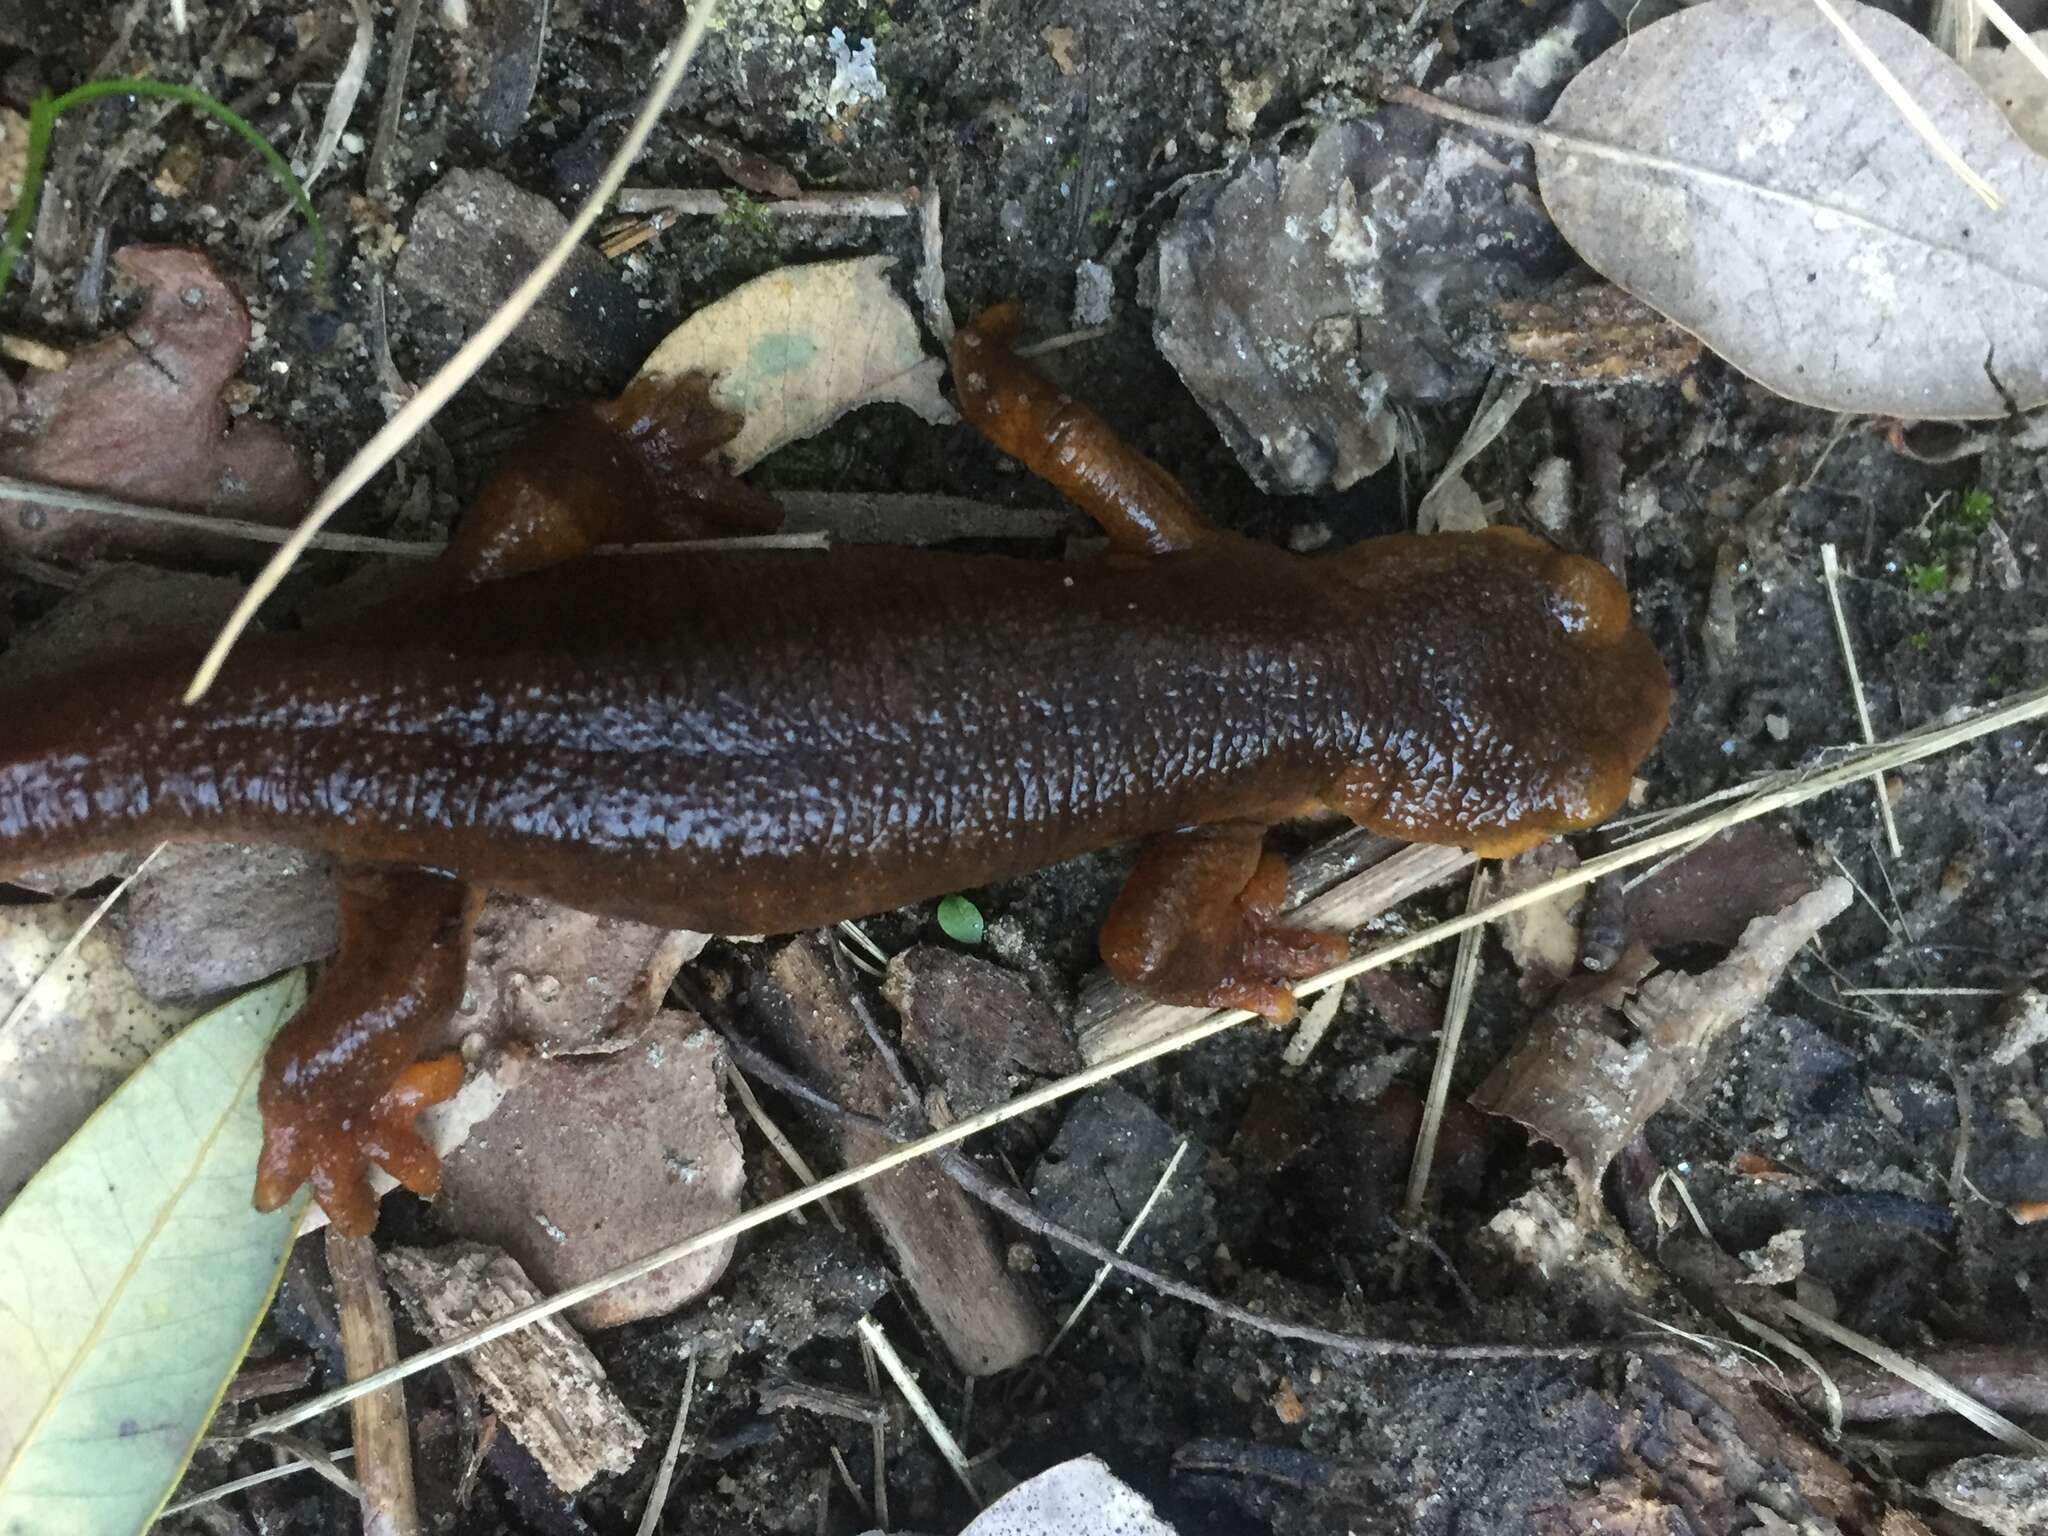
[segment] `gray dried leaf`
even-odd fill
[[[1547,126],[1588,142],[1585,147],[1539,146],[1536,157],[1543,198],[1564,237],[1602,274],[1695,333],[1728,362],[1781,395],[1825,409],[1920,418],[1989,418],[2048,402],[2048,164],[2026,146],[1960,67],[1903,23],[1855,0],[1841,0],[1850,24],[1926,110],[1955,149],[2005,200],[1994,214],[1926,148],[1809,0],[1709,0],[1635,33],[1584,70],[1563,92]]]
[[[2008,48],[1975,50],[1964,66],[1973,80],[2024,141],[2038,153],[2048,153],[2048,80],[2018,49]],[[2036,45],[2048,50],[2048,31],[2029,34]]]
[[[1847,881],[1836,877],[1778,912],[1752,920],[1730,956],[1701,976],[1668,971],[1643,982],[1632,998],[1624,995],[1647,968],[1624,965],[1602,978],[1592,991],[1570,995],[1543,1016],[1471,1099],[1478,1107],[1519,1121],[1564,1152],[1585,1212],[1598,1210],[1600,1181],[1607,1166],[1655,1113],[1693,1081],[1721,1033],[1762,1003],[1801,947],[1847,907],[1854,893]]]

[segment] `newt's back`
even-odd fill
[[[200,705],[179,705],[188,658],[108,673],[0,706],[0,843],[11,866],[164,837],[231,837],[299,843],[362,859],[433,866],[591,909],[715,931],[781,930],[986,881],[1129,837],[1190,822],[1286,813],[1332,773],[1344,714],[1329,686],[1330,657],[1313,567],[1277,551],[1196,551],[1131,567],[893,551],[710,553],[585,561],[466,590],[424,615],[397,606],[327,630],[248,643]]]

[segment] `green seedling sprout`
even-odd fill
[[[985,935],[985,922],[982,914],[976,905],[965,897],[955,894],[944,897],[938,905],[937,918],[940,927],[947,937],[960,944],[971,946],[979,944]]]
[[[173,101],[215,118],[251,146],[286,190],[308,226],[314,242],[313,279],[316,292],[326,295],[328,252],[324,230],[303,184],[284,159],[259,130],[219,100],[194,88],[146,78],[93,80],[57,96],[40,95],[30,104],[28,152],[20,193],[0,247],[0,293],[4,293],[35,216],[45,175],[48,148],[55,119],[68,110],[113,96],[145,96]]]

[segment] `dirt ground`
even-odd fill
[[[1102,334],[1047,358],[1046,369],[1199,491],[1213,517],[1263,538],[1351,538],[1398,529],[1470,414],[1469,399],[1416,409],[1422,453],[1340,494],[1287,498],[1259,492],[1154,345],[1146,267],[1182,176],[1215,170],[1313,114],[1369,109],[1374,86],[1405,77],[1425,38],[1463,61],[1511,54],[1546,24],[1550,1],[1421,6],[1150,0],[759,0],[732,5],[630,183],[661,188],[728,185],[684,130],[715,133],[783,164],[807,190],[936,188],[943,198],[945,281],[956,315],[1015,297],[1034,337],[1070,331],[1079,264],[1104,262],[1115,290]],[[2048,1197],[2041,1051],[1994,1063],[2004,996],[2048,969],[2048,754],[2037,730],[2014,730],[1904,771],[1895,789],[1903,857],[1886,853],[1867,786],[1782,817],[1797,846],[1861,893],[1609,1177],[1609,1205],[1655,1264],[1644,1170],[1675,1169],[1728,1254],[1804,1231],[1802,1291],[1846,1326],[1914,1355],[2048,1340],[2048,1227],[2016,1224],[2007,1206]],[[1674,806],[1858,739],[1819,566],[1822,543],[1839,545],[1874,730],[1882,738],[2048,679],[2043,461],[2000,425],[1946,463],[1911,456],[1964,435],[1837,418],[1783,402],[1707,355],[1679,380],[1579,397],[1539,390],[1468,477],[1517,522],[1546,459],[1579,460],[1591,420],[1620,446],[1628,585],[1678,688],[1671,728],[1643,772],[1648,807]],[[1047,1368],[969,1385],[898,1293],[877,1308],[994,1484],[1093,1452],[1187,1535],[1270,1530],[1466,1535],[1597,1529],[1587,1501],[1666,1486],[1668,1456],[1705,1357],[1612,1351],[1562,1360],[1365,1359],[1259,1334],[1118,1280]],[[1119,1081],[1194,1150],[1153,1260],[1242,1306],[1351,1333],[1445,1345],[1648,1337],[1623,1307],[1505,1257],[1487,1224],[1558,1161],[1549,1149],[1460,1105],[1527,1027],[1538,1002],[1496,940],[1485,945],[1425,1245],[1395,1224],[1430,1048],[1354,992],[1306,1069],[1282,1069],[1280,1036],[1241,1030]],[[93,236],[202,244],[237,282],[264,334],[244,373],[247,412],[297,433],[330,471],[385,420],[367,282],[383,281],[391,361],[415,382],[451,351],[469,320],[391,278],[394,237],[451,171],[490,170],[566,209],[611,149],[680,13],[668,0],[563,0],[551,7],[471,0],[477,26],[459,38],[427,7],[383,204],[361,196],[362,150],[347,151],[315,191],[335,242],[335,308],[313,302],[296,221],[268,243],[253,230],[279,199],[249,160],[177,116],[130,140],[134,107],[101,106],[94,136],[126,159],[64,248],[42,252],[34,300],[6,297],[8,325],[58,340],[99,332],[118,307],[81,315],[71,299]],[[667,1507],[668,1530],[865,1530],[843,1490],[820,1525],[815,1493],[832,1447],[866,1487],[873,1453],[865,1425],[757,1407],[764,1382],[783,1374],[860,1390],[851,1299],[889,1286],[889,1262],[870,1234],[809,1223],[744,1238],[711,1305],[590,1337],[630,1408],[652,1426],[670,1422],[682,1351],[706,1339],[694,1448]],[[512,345],[350,510],[350,530],[410,537],[441,532],[515,431],[553,402],[617,390],[663,330],[744,278],[817,256],[879,249],[916,263],[915,221],[772,220],[737,214],[681,222],[612,270],[622,302],[571,318],[572,349]],[[279,71],[324,83],[347,48],[349,7],[197,3],[180,38],[167,9],[0,0],[0,105],[116,68],[211,88],[289,147],[316,126],[325,89],[260,90]],[[444,1374],[412,1383],[429,1528],[450,1533],[627,1531],[645,1498],[659,1436],[630,1471],[565,1500],[503,1442],[457,1501],[463,1430]],[[1051,497],[968,432],[872,410],[772,459],[755,479],[770,488],[947,492],[1045,507]],[[1063,1011],[1093,963],[1093,933],[1129,856],[1115,852],[973,894],[1013,958]],[[1875,1497],[1944,1521],[1915,1491],[1931,1468],[1994,1447],[1953,1417],[1852,1425],[1831,1451]],[[956,1530],[972,1511],[926,1440],[899,1420],[888,1445],[894,1525]],[[314,1479],[265,1487],[214,1530],[350,1530],[357,1514]],[[297,1258],[266,1342],[297,1340],[333,1370],[317,1251]],[[885,94],[836,124],[819,110],[832,28],[873,53]],[[1037,1305],[1063,1314],[1090,1266],[1011,1228],[1009,1264]],[[696,995],[745,1020],[750,952],[716,944],[685,974]],[[1771,1529],[1749,1500],[1701,1493],[1681,1523],[1608,1526],[1643,1531]],[[1055,1107],[1008,1129],[1001,1150],[1027,1176],[1073,1111]],[[67,153],[62,130],[52,194],[85,200],[105,158]],[[871,926],[885,947],[938,937],[928,907]],[[56,592],[23,569],[7,578],[16,622],[35,617]],[[318,556],[294,580],[303,595],[344,577],[348,557]],[[384,1234],[431,1240],[432,1213],[391,1207]],[[749,1203],[786,1186],[751,1138]],[[1447,947],[1405,971],[1433,998],[1448,981]],[[203,1458],[194,1486],[262,1463],[248,1452]],[[381,43],[357,119],[364,136],[387,86]],[[1450,886],[1403,909],[1408,925],[1458,908]],[[1677,943],[1661,958],[1697,970],[1719,950]],[[1660,1315],[1681,1316],[1685,1286],[1667,1274]],[[202,150],[192,176],[164,172],[182,144]],[[1966,989],[1950,995],[1852,997],[1856,989]],[[1837,1511],[1841,1531],[1877,1530],[1869,1509]],[[537,54],[531,99],[503,80]],[[1988,495],[1988,519],[1958,516],[1968,492]],[[1593,539],[1589,496],[1566,540]],[[1786,1408],[1782,1434],[1825,1442]]]

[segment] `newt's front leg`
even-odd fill
[[[423,1198],[439,1190],[439,1158],[412,1123],[419,1110],[453,1096],[463,1081],[462,1063],[453,1055],[416,1062],[420,1046],[458,1003],[465,980],[468,946],[483,894],[448,876],[423,870],[354,868],[343,875],[341,949],[305,1006],[270,1045],[259,1093],[265,1133],[254,1199],[261,1210],[280,1208],[307,1180],[339,1232],[365,1236],[375,1224],[376,1202],[366,1174],[374,1161]]]
[[[1252,823],[1230,822],[1182,829],[1147,840],[1132,874],[1111,909],[1100,936],[1105,965],[1119,979],[1165,1001],[1222,1008],[1244,1008],[1277,1023],[1293,1017],[1295,1002],[1285,983],[1315,974],[1346,959],[1349,950],[1343,936],[1290,926],[1277,921],[1287,883],[1285,861],[1263,852],[1264,827]]]
[[[1021,323],[1014,303],[989,308],[957,333],[949,357],[962,414],[985,438],[1044,479],[1098,523],[1119,551],[1163,555],[1223,535],[1204,519],[1181,483],[1152,459],[1123,442],[1092,408],[1067,396],[1011,349]]]

